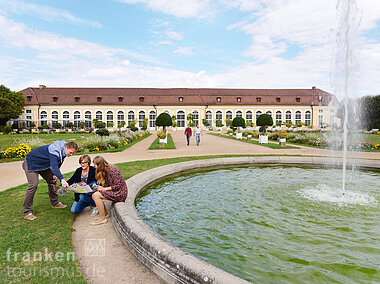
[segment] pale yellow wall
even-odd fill
[[[256,118],[256,111],[260,110],[262,113],[266,113],[269,109],[271,111],[274,123],[276,122],[275,114],[278,110],[282,111],[282,121],[285,122],[285,112],[289,110],[292,112],[292,123],[295,123],[295,111],[301,111],[301,121],[304,122],[305,118],[305,111],[311,111],[311,106],[273,106],[269,105],[265,106],[238,106],[234,105],[226,106],[210,106],[206,108],[205,106],[156,106],[156,109],[152,106],[136,106],[114,105],[101,105],[65,106],[48,105],[42,106],[38,110],[38,106],[26,105],[23,114],[19,117],[22,119],[26,119],[26,110],[32,110],[32,119],[37,127],[40,123],[36,123],[38,119],[38,112],[47,111],[48,115],[48,125],[51,126],[52,111],[58,111],[58,119],[61,124],[64,111],[69,111],[70,117],[70,121],[74,123],[74,111],[80,110],[81,119],[85,117],[85,111],[92,111],[92,119],[94,119],[97,111],[99,110],[103,112],[103,122],[106,122],[106,115],[107,111],[113,111],[114,115],[114,128],[117,128],[117,111],[124,111],[124,121],[128,121],[128,112],[132,110],[135,114],[135,119],[137,122],[139,110],[145,111],[145,117],[148,118],[150,110],[151,111],[157,110],[157,115],[167,110],[171,116],[176,114],[181,110],[185,112],[185,117],[196,109],[199,114],[200,123],[205,117],[205,111],[209,110],[212,111],[212,125],[215,126],[216,114],[217,111],[222,111],[222,122],[225,126],[226,111],[231,110],[233,119],[239,109],[243,114],[243,118],[246,118],[246,111],[252,111],[252,120],[255,124]],[[330,111],[328,106],[313,106],[313,118],[312,120],[314,128],[318,128],[318,120],[319,110],[323,110],[323,124],[330,124]]]

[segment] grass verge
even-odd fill
[[[287,145],[282,147],[277,143],[270,143],[270,142],[267,144],[258,144],[260,143],[256,140],[236,139],[235,137],[227,135],[221,134],[211,133],[209,133],[207,134],[212,135],[230,139],[247,143],[249,143],[262,146],[267,147],[274,149],[299,149],[299,147]]]
[[[171,135],[169,132],[167,135],[167,144],[164,144],[164,147],[161,147],[159,143],[159,138],[157,137],[153,142],[148,149],[151,150],[169,149],[176,149],[176,148]]]

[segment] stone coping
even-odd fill
[[[113,204],[111,213],[116,231],[123,242],[136,257],[145,265],[162,279],[166,283],[248,283],[248,282],[222,270],[180,249],[172,244],[152,229],[139,217],[134,204],[136,196],[148,185],[159,180],[178,174],[186,172],[198,171],[202,169],[221,167],[258,165],[262,164],[273,165],[314,165],[318,166],[327,164],[342,165],[342,159],[323,157],[285,156],[256,156],[252,157],[238,157],[197,160],[166,165],[145,171],[134,176],[126,181],[128,188],[128,196],[126,201]],[[355,164],[356,167],[371,169],[380,169],[380,160],[347,159],[348,164]]]

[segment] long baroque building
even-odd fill
[[[281,122],[286,123],[290,122],[296,125],[302,122],[317,129],[332,124],[334,117],[334,110],[328,106],[335,99],[334,95],[314,87],[307,89],[221,89],[199,88],[64,88],[52,88],[41,85],[36,88],[30,87],[20,91],[25,96],[25,103],[24,112],[17,121],[20,127],[29,127],[32,123],[38,126],[46,124],[50,127],[57,121],[64,126],[69,122],[73,122],[76,127],[83,121],[86,127],[91,127],[93,119],[107,123],[112,122],[115,129],[124,120],[127,125],[132,121],[136,121],[137,126],[141,127],[144,119],[148,118],[148,128],[154,131],[156,118],[160,113],[166,112],[177,117],[177,129],[184,129],[187,124],[187,115],[192,113],[195,124],[202,125],[202,120],[206,119],[213,128],[218,119],[226,126],[226,119],[232,119],[238,116],[243,117],[246,121],[255,123],[258,116],[264,113],[270,114],[273,118],[274,123]]]

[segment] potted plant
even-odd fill
[[[240,117],[235,117],[232,122],[232,126],[235,128],[237,128],[236,135],[236,139],[242,139],[242,133],[241,128],[245,128],[246,126],[246,124],[244,118]]]
[[[232,124],[232,120],[228,118],[226,120],[226,124],[228,131],[230,129]]]
[[[267,144],[268,142],[268,137],[266,134],[266,129],[269,125],[273,125],[273,121],[272,116],[271,116],[267,114],[263,114],[259,116],[258,116],[256,120],[256,125],[259,126],[260,126],[259,133],[260,131],[259,139],[259,143],[262,144]]]
[[[279,143],[280,146],[285,146],[286,144],[286,138],[288,137],[288,133],[284,130],[280,130],[278,133]]]
[[[173,121],[171,116],[167,113],[162,113],[157,117],[156,122],[156,126],[162,126],[163,128],[163,130],[165,133],[166,127],[171,126],[172,126]]]
[[[202,119],[202,124],[204,125],[206,129],[204,130],[208,130],[210,125],[210,124],[206,119]]]
[[[157,136],[159,139],[159,143],[160,145],[167,144],[167,136],[166,131],[159,131],[158,133],[157,131]]]
[[[172,130],[175,131],[176,131],[177,124],[176,119],[176,115],[172,115],[171,118],[172,116]]]

